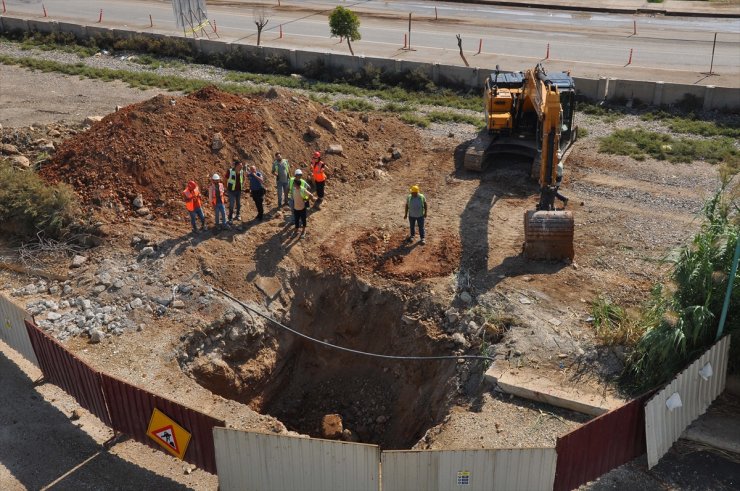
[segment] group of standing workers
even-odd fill
[[[315,193],[310,192],[311,186],[303,177],[303,172],[299,167],[291,176],[291,167],[287,159],[283,158],[279,151],[275,154],[271,170],[276,179],[277,199],[277,209],[287,205],[293,210],[294,236],[306,237],[307,213],[311,200],[315,201],[314,205],[317,209],[325,197],[326,165],[321,159],[321,153],[317,151],[311,156],[311,180]],[[226,174],[228,177],[225,186],[218,174],[213,174],[208,192],[208,198],[215,211],[216,229],[230,229],[234,219],[241,222],[241,193],[248,191],[254,201],[257,212],[255,220],[262,221],[264,216],[265,177],[252,164],[245,175],[243,163],[236,158]],[[409,220],[409,235],[407,242],[414,242],[417,225],[419,230],[420,244],[425,245],[425,220],[427,216],[427,199],[421,192],[418,185],[414,185],[409,190],[405,204],[404,218]],[[190,217],[193,234],[198,232],[197,219],[201,220],[201,230],[205,230],[205,217],[202,207],[202,200],[198,184],[190,180],[183,192],[184,200]],[[228,221],[226,217],[226,199],[228,199]],[[249,187],[244,187],[247,182]]]
[[[232,228],[233,220],[241,221],[241,197],[243,192],[249,192],[255,204],[257,215],[254,220],[262,221],[264,217],[265,176],[252,164],[245,173],[243,162],[236,158],[226,174],[227,178],[225,186],[219,174],[213,174],[208,190],[209,201],[214,208],[216,230]],[[298,235],[299,230],[302,226],[301,237],[305,237],[307,221],[307,210],[312,198],[317,208],[324,199],[326,178],[326,164],[322,161],[320,152],[314,152],[311,160],[312,180],[316,195],[309,191],[310,186],[304,178],[302,169],[296,169],[292,176],[289,162],[278,151],[272,165],[272,173],[276,178],[278,209],[286,205],[292,209],[295,228],[294,235]],[[205,230],[205,217],[202,207],[202,197],[198,184],[191,179],[182,193],[190,217],[193,233],[198,233],[197,220],[200,219],[201,231]],[[226,215],[226,206],[228,198],[228,221]]]

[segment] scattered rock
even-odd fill
[[[334,133],[336,130],[336,124],[322,113],[320,113],[317,117],[315,121],[318,125]]]
[[[360,130],[356,133],[356,137],[361,140],[368,141],[370,140],[370,137],[368,132],[364,130]]]
[[[80,419],[81,417],[81,411],[78,409],[74,409],[71,414],[70,416],[70,420],[75,421]]]
[[[91,331],[90,336],[90,341],[92,344],[96,344],[101,342],[105,337],[105,335],[101,330],[95,329]]]
[[[217,152],[221,150],[225,145],[222,134],[219,132],[220,133],[215,133],[212,138],[212,142],[211,146],[212,150]]]
[[[274,277],[259,277],[254,283],[271,301],[278,295],[282,288],[282,286],[278,278]]]
[[[343,437],[343,424],[341,416],[337,414],[328,414],[323,417],[321,427],[323,437],[331,439],[337,439]]]
[[[141,298],[136,298],[129,303],[129,304],[132,309],[140,308],[143,306],[143,302]]]
[[[179,300],[174,300],[172,303],[172,307],[177,309],[181,309],[185,308],[185,304],[184,301],[177,299]]]
[[[459,345],[465,348],[469,347],[470,345],[469,343],[464,336],[460,333],[454,333],[451,337],[454,342]]]
[[[78,268],[82,266],[89,259],[85,256],[79,255],[75,255],[72,260],[71,265],[72,268]]]
[[[307,130],[306,129],[306,133],[310,138],[317,139],[321,137],[321,136],[320,132],[315,128],[313,126],[309,126]]]
[[[280,97],[280,93],[278,91],[275,87],[271,87],[265,94],[265,98],[270,99],[274,99]]]
[[[15,167],[23,169],[27,169],[32,165],[29,159],[22,155],[12,155],[9,159],[10,163]]]
[[[460,315],[457,310],[453,309],[449,309],[446,313],[446,317],[448,322],[452,324],[457,323],[460,317]]]
[[[149,208],[147,207],[141,207],[136,210],[136,213],[140,216],[145,216],[149,214],[150,212]]]
[[[91,126],[96,123],[102,121],[103,117],[101,116],[89,116],[85,118],[84,123],[86,125]]]
[[[342,155],[343,153],[343,148],[341,144],[330,144],[328,148],[325,153],[329,154]]]
[[[522,296],[521,296],[519,300],[521,304],[527,305],[532,303],[532,302],[529,298]]]
[[[55,145],[51,142],[45,142],[41,144],[36,148],[40,151],[48,153],[52,153],[56,151]]]
[[[361,121],[364,123],[368,123],[369,121],[369,116],[367,113],[363,113],[360,117]]]
[[[150,256],[154,255],[154,249],[152,246],[149,246],[142,248],[141,253],[142,256]]]
[[[0,143],[0,153],[8,155],[19,155],[20,153],[16,146],[11,144],[2,143],[1,145]]]
[[[134,208],[138,209],[144,207],[143,195],[139,194],[133,199],[132,203],[134,207]]]
[[[117,112],[123,109],[124,107],[125,106],[116,105],[114,109],[115,112]]]
[[[376,423],[381,424],[383,424],[388,421],[388,419],[385,415],[381,415],[376,418]]]
[[[473,303],[473,299],[469,292],[463,291],[459,296],[461,300],[462,301],[467,304]]]
[[[395,148],[394,150],[393,148],[392,155],[391,153],[393,159],[396,160],[400,159],[402,157],[402,153],[399,148]]]
[[[403,316],[402,314],[401,320],[404,324],[409,325],[411,325],[415,323],[415,319],[412,317],[406,314],[404,314]]]
[[[51,321],[55,321],[60,319],[62,316],[61,314],[54,312],[49,312],[47,315],[47,319]]]

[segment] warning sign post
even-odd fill
[[[191,437],[190,433],[162,412],[155,408],[152,414],[147,431],[147,435],[158,444],[173,455],[181,459],[184,457]]]

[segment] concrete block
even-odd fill
[[[705,91],[703,105],[703,110],[707,111],[713,109],[713,101],[715,93],[715,86],[710,85],[705,87]]]
[[[26,19],[10,17],[6,16],[2,16],[2,26],[3,32],[12,32],[17,31],[28,32],[29,30],[28,23]]]
[[[114,35],[114,31],[110,28],[99,26],[91,26],[87,25],[85,29],[89,38],[102,38],[111,37]]]
[[[326,62],[326,53],[322,52],[311,51],[301,50],[295,50],[296,64],[296,69],[300,70],[304,70],[309,63],[314,63],[320,60]]]
[[[713,100],[710,109],[725,109],[736,110],[740,109],[740,89],[727,87],[715,87],[713,90]]]
[[[654,106],[659,106],[662,104],[662,100],[664,83],[663,81],[658,81],[655,83],[652,104]]]
[[[212,55],[219,55],[224,54],[229,52],[233,49],[233,45],[224,41],[204,39],[197,39],[196,41],[197,51],[207,56]]]
[[[591,392],[583,385],[574,384],[570,386],[559,381],[544,378],[544,374],[532,369],[510,369],[502,363],[495,363],[485,374],[485,378],[490,382],[496,384],[504,392],[526,399],[544,403],[586,414],[597,416],[619,407],[626,402],[614,396],[600,392]]]
[[[599,92],[599,86],[600,80],[596,79],[578,78],[574,78],[575,85],[577,94],[589,100],[597,101],[600,100],[598,96]]]
[[[68,33],[75,35],[79,39],[87,39],[88,34],[86,26],[72,23],[62,22],[57,22],[58,26],[59,32]]]

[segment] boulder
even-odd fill
[[[370,140],[370,137],[367,131],[363,130],[358,130],[357,134],[356,132],[356,137],[361,140],[368,141]]]
[[[323,417],[321,426],[322,434],[323,438],[333,439],[337,439],[342,438],[343,434],[343,424],[341,416],[338,414],[328,414]]]
[[[8,155],[17,155],[20,153],[16,146],[15,145],[2,143],[1,145],[0,143],[0,153]]]
[[[15,167],[23,169],[27,169],[32,165],[29,159],[22,155],[12,155],[9,159],[10,163]]]
[[[85,118],[84,123],[86,125],[92,126],[94,124],[98,122],[102,121],[103,117],[101,116],[89,116]]]
[[[40,151],[48,153],[52,153],[56,151],[55,145],[51,142],[46,142],[44,143],[43,143],[37,147]]]
[[[315,121],[318,125],[334,133],[336,130],[336,123],[328,118],[321,112],[317,117]]]
[[[144,206],[143,195],[139,194],[133,199],[132,203],[134,207],[138,209],[143,207]]]
[[[212,142],[211,147],[213,151],[220,151],[225,145],[223,138],[223,136],[219,133],[215,133],[212,138]]]
[[[90,336],[90,342],[94,344],[100,343],[105,337],[105,335],[101,330],[95,329],[91,331]]]
[[[329,154],[342,155],[343,153],[343,148],[341,144],[331,144],[324,153]]]
[[[399,148],[394,148],[392,152],[392,158],[395,160],[397,160],[401,158],[402,157],[402,153]]]
[[[145,216],[149,214],[150,212],[149,208],[145,207],[141,207],[136,210],[136,213],[140,216]]]

